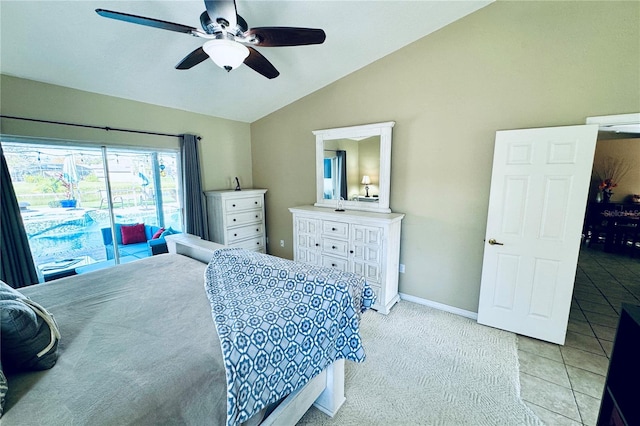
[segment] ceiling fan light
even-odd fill
[[[203,49],[212,60],[220,67],[229,71],[241,65],[249,54],[249,49],[241,43],[226,39],[215,39],[206,42],[203,46]]]

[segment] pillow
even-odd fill
[[[164,238],[169,235],[172,235],[180,233],[179,231],[174,230],[170,227],[164,231],[160,236],[160,238]]]
[[[165,231],[165,228],[163,227],[161,228],[153,234],[152,239],[156,239],[160,238],[161,234]]]
[[[145,230],[145,225],[142,223],[138,224],[132,225],[121,225],[121,229],[122,243],[124,245],[138,243],[147,241]]]
[[[52,315],[45,309],[6,284],[0,280],[0,317],[1,321],[0,334],[0,344],[2,348],[1,360],[4,370],[42,370],[51,368],[57,361],[57,350],[60,334],[56,323]]]

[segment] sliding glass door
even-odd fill
[[[147,149],[132,149],[77,146],[70,144],[38,143],[16,140],[2,144],[36,266],[45,279],[69,275],[78,268],[103,262],[114,264],[119,257],[117,243],[111,247],[112,256],[106,256],[115,224],[142,224],[182,230],[181,197],[178,153],[173,151],[154,151]],[[145,250],[135,256],[126,258],[128,262],[149,255]]]

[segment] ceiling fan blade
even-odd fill
[[[189,34],[197,30],[196,28],[170,22],[124,13],[102,9],[96,9],[96,11],[99,15],[104,17],[147,26],[178,32]]]
[[[245,32],[245,36],[250,37],[255,37],[257,40],[257,46],[265,47],[290,46],[320,44],[324,42],[326,38],[325,32],[321,29],[300,28],[290,27],[259,27],[257,28],[252,28]]]
[[[202,47],[199,47],[186,56],[183,60],[174,67],[181,70],[189,69],[196,65],[197,65],[209,58],[209,57],[203,49]]]
[[[220,24],[226,20],[225,26],[231,29],[235,28],[237,24],[237,13],[235,0],[204,0],[207,12],[212,22]]]
[[[248,57],[244,60],[244,64],[269,79],[275,78],[280,74],[277,70],[265,57],[252,47],[248,47],[250,53]]]

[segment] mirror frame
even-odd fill
[[[338,128],[316,130],[312,132],[316,138],[316,190],[317,196],[315,206],[337,209],[338,201],[324,199],[324,187],[323,183],[324,173],[324,141],[348,138],[365,138],[375,136],[380,136],[380,165],[378,201],[374,203],[346,200],[342,201],[343,209],[350,210],[368,211],[382,213],[392,213],[389,207],[392,131],[395,121],[385,122]]]

